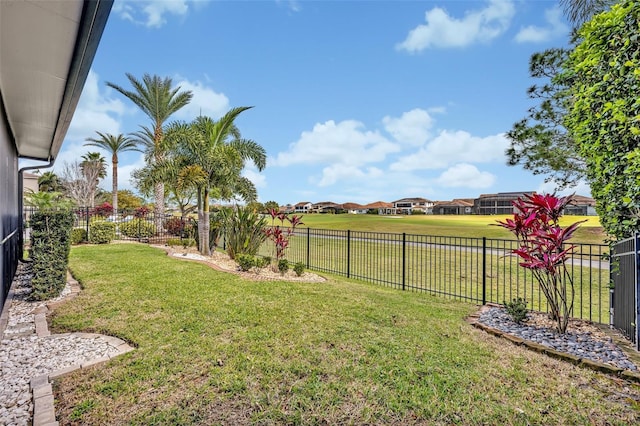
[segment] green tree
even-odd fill
[[[106,176],[106,163],[104,158],[99,152],[88,152],[81,157],[80,168],[88,186],[89,190],[89,207],[95,207],[95,201],[96,191],[100,180]]]
[[[47,171],[38,177],[38,188],[40,192],[62,192],[64,189],[61,181],[59,177],[55,173],[51,171]]]
[[[531,77],[542,80],[541,84],[531,86],[527,92],[528,96],[539,102],[530,108],[526,117],[514,124],[511,130],[506,133],[511,145],[506,151],[509,166],[520,165],[536,174],[548,175],[547,181],[553,180],[561,188],[574,186],[585,177],[585,168],[584,161],[571,137],[564,126],[564,118],[567,112],[568,90],[570,83],[562,67],[568,58],[569,50],[563,49],[550,49],[543,52],[533,54],[530,60],[529,69]]]
[[[640,105],[638,98],[640,90],[640,62],[639,47],[640,6],[633,0],[612,6],[610,11],[595,16],[592,20],[585,23],[578,33],[579,43],[571,54],[566,66],[566,73],[573,82],[571,89],[571,103],[565,122],[586,163],[586,170],[602,224],[609,235],[616,238],[625,237],[638,228],[640,221]]]
[[[247,160],[251,160],[259,170],[263,170],[266,164],[266,151],[254,141],[242,138],[234,122],[237,116],[251,107],[239,107],[232,109],[217,121],[207,117],[198,117],[191,123],[173,123],[167,130],[167,139],[171,141],[174,151],[174,156],[159,169],[160,174],[176,173],[184,185],[191,185],[196,188],[198,212],[198,233],[199,249],[202,254],[209,255],[210,200],[213,198],[229,200],[237,195],[247,202],[254,201],[258,196],[253,184],[241,174]]]
[[[273,209],[277,211],[279,210],[279,204],[275,201],[268,201],[264,203],[264,207],[267,212]]]
[[[116,136],[108,133],[95,132],[100,136],[97,138],[86,138],[87,143],[84,145],[102,148],[112,155],[112,206],[116,215],[118,211],[118,154],[128,151],[139,151],[135,142],[135,141],[121,134]]]
[[[142,82],[127,72],[126,76],[133,87],[132,91],[110,82],[106,84],[113,88],[131,100],[152,120],[151,128],[143,127],[144,131],[150,136],[147,147],[147,161],[160,162],[164,157],[165,151],[163,126],[170,116],[190,102],[192,98],[192,91],[180,91],[180,87],[174,88],[170,78],[162,78],[156,75],[143,74]],[[156,181],[154,185],[154,211],[157,222],[156,226],[160,225],[164,214],[164,202],[165,190],[163,181]]]

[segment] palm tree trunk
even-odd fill
[[[209,199],[209,191],[208,187],[205,187],[203,197],[203,239],[202,237],[204,252],[200,252],[204,255],[210,256],[211,255],[209,239],[210,231],[210,222]]]
[[[118,193],[117,195],[118,187],[118,173],[117,169],[118,161],[116,154],[112,158],[112,200],[113,214],[117,217],[118,209]]]
[[[155,222],[156,232],[161,233],[163,228],[164,208],[164,182],[159,182],[154,185],[154,196],[155,200],[154,211]]]
[[[203,253],[203,236],[202,232],[203,228],[203,214],[202,199],[202,195],[201,188],[198,187],[196,193],[197,191],[197,209],[198,221],[197,225],[198,239],[198,249],[200,253]]]

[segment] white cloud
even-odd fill
[[[401,118],[393,118],[389,116],[385,116],[382,121],[387,132],[392,135],[397,142],[410,145],[417,146],[423,145],[428,139],[430,135],[429,131],[433,125],[434,121],[427,111],[417,108],[402,114]]]
[[[496,176],[488,172],[483,172],[473,165],[465,163],[460,163],[451,167],[442,173],[437,179],[437,183],[445,187],[460,187],[477,189],[491,187],[495,182]]]
[[[215,119],[220,118],[230,109],[229,100],[226,95],[222,93],[218,93],[213,89],[204,85],[201,81],[192,82],[185,79],[181,79],[175,84],[183,90],[189,90],[193,92],[193,97],[190,103],[176,112],[173,117],[179,119],[190,121],[200,115],[211,117]]]
[[[484,9],[467,12],[462,20],[452,17],[443,9],[436,7],[426,12],[425,17],[426,24],[422,24],[411,30],[404,41],[396,45],[396,50],[405,50],[411,53],[418,52],[430,48],[464,47],[481,42],[488,42],[500,35],[508,28],[515,11],[513,3],[509,0],[489,0],[488,4]]]
[[[403,170],[407,171],[445,168],[453,164],[462,162],[467,163],[483,163],[497,161],[504,161],[505,156],[504,152],[509,143],[503,134],[488,136],[483,138],[472,135],[465,131],[449,131],[445,130],[415,153],[402,157],[390,166],[391,170]]]
[[[347,120],[337,123],[331,120],[322,124],[317,123],[312,130],[303,132],[298,140],[290,146],[288,151],[279,153],[269,165],[286,166],[296,164],[345,164],[356,167],[369,163],[384,161],[388,153],[399,152],[399,147],[388,140],[377,131],[367,131],[362,123],[354,120]]]
[[[122,18],[131,22],[151,28],[159,28],[166,24],[168,15],[180,16],[184,16],[188,13],[189,5],[194,0],[117,0],[113,6],[113,12]]]
[[[248,164],[242,171],[242,176],[250,180],[254,184],[256,188],[263,188],[267,186],[266,177],[265,175],[260,173],[256,167],[252,164]]]
[[[545,11],[545,19],[548,25],[544,27],[542,27],[531,25],[520,29],[514,40],[519,43],[532,42],[543,42],[548,41],[555,37],[568,34],[569,28],[562,20],[562,12],[559,6],[555,6]]]
[[[322,176],[318,183],[318,186],[323,187],[329,186],[337,183],[346,181],[353,185],[355,181],[366,181],[370,179],[376,179],[381,178],[385,173],[377,167],[369,167],[365,170],[361,170],[360,168],[345,164],[335,164],[322,169]]]

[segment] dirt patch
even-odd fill
[[[233,273],[249,280],[262,281],[285,281],[308,282],[326,282],[325,278],[312,272],[306,271],[299,277],[292,269],[282,275],[273,265],[263,268],[255,268],[246,272],[240,270],[236,262],[225,253],[217,252],[213,252],[211,256],[204,256],[200,254],[194,249],[190,248],[186,250],[182,249],[176,249],[166,246],[158,246],[153,247],[163,248],[167,252],[169,256],[180,259],[196,261],[206,264],[220,271]]]

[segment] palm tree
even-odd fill
[[[207,117],[199,117],[190,124],[174,123],[167,129],[167,138],[173,142],[175,155],[172,161],[172,167],[178,167],[183,183],[195,186],[197,195],[199,247],[200,252],[205,255],[210,255],[209,235],[210,219],[209,206],[212,192],[219,198],[228,200],[238,195],[248,202],[257,199],[257,193],[253,184],[240,174],[247,160],[251,160],[260,171],[266,166],[266,153],[263,147],[252,140],[242,138],[234,122],[238,115],[252,107],[240,107],[232,109],[217,121]]]
[[[139,151],[134,140],[120,134],[116,136],[108,133],[103,133],[96,131],[100,138],[86,138],[87,143],[84,144],[87,146],[93,146],[101,148],[112,154],[112,205],[115,215],[118,211],[118,158],[118,154],[127,151]]]
[[[81,157],[82,161],[80,164],[81,171],[89,186],[89,201],[90,207],[95,207],[95,194],[99,181],[106,176],[106,163],[104,158],[99,152],[89,152]]]
[[[51,171],[47,171],[38,177],[38,188],[40,192],[62,192],[63,188],[59,177],[55,173]]]
[[[151,129],[145,128],[153,137],[153,147],[152,155],[146,156],[149,163],[162,161],[165,151],[163,147],[164,134],[163,125],[171,115],[189,103],[192,98],[192,91],[180,91],[180,87],[172,88],[172,80],[168,78],[162,78],[156,75],[144,74],[141,82],[132,75],[128,73],[126,75],[134,90],[128,90],[111,82],[107,82],[108,86],[116,90],[128,98],[138,106],[152,121]],[[164,182],[156,182],[154,188],[156,227],[161,227],[164,210]]]
[[[608,9],[612,5],[620,1],[618,0],[560,0],[560,4],[561,4],[567,17],[574,25],[579,26],[583,23],[591,19],[595,15]]]

